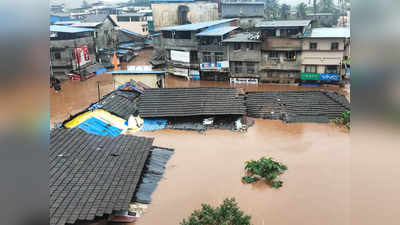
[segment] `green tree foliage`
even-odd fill
[[[282,4],[279,11],[280,14],[280,18],[286,20],[287,20],[289,16],[290,6],[286,4]]]
[[[334,122],[337,124],[341,125],[345,125],[349,130],[350,128],[350,112],[349,110],[344,112],[343,112],[341,116],[342,117],[336,118]]]
[[[298,4],[296,8],[297,11],[296,16],[297,14],[297,19],[304,19],[306,18],[306,14],[307,6],[305,3],[302,3]]]
[[[265,0],[265,7],[267,18],[267,19],[271,20],[276,19],[280,8],[277,0]]]
[[[90,6],[90,4],[85,0],[83,0],[81,6],[83,8],[89,8]]]
[[[250,221],[251,217],[243,213],[238,207],[236,202],[234,198],[230,199],[224,199],[223,204],[215,208],[206,204],[202,204],[201,210],[195,210],[187,220],[184,219],[179,225],[250,225]]]
[[[337,9],[334,3],[333,4],[333,0],[320,0],[318,4],[319,12],[326,13],[333,13],[335,9]]]
[[[252,183],[264,178],[268,184],[270,184],[272,187],[277,188],[281,187],[283,183],[282,181],[276,180],[278,176],[282,174],[286,169],[287,171],[287,166],[275,161],[271,158],[262,157],[261,159],[257,160],[247,161],[246,164],[245,169],[248,174],[248,175],[242,178],[245,183]]]

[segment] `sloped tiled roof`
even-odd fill
[[[287,27],[302,27],[307,26],[313,21],[309,20],[278,20],[274,21],[262,21],[258,23],[257,23],[255,27],[264,28],[268,28]]]
[[[112,92],[104,97],[98,102],[90,107],[89,106],[90,111],[93,108],[100,108],[105,110],[124,119],[128,119],[130,115],[136,115],[138,112],[138,93],[131,91],[121,91],[117,90]]]
[[[57,225],[72,224],[79,220],[92,220],[97,216],[102,216],[105,214],[111,214],[113,210],[128,210],[132,198],[134,194],[147,158],[152,146],[153,139],[128,135],[120,135],[114,138],[89,134],[79,129],[73,129],[69,130],[60,128],[52,131],[50,135],[49,161],[50,179],[49,185],[50,193],[50,225]]]
[[[243,115],[247,112],[244,103],[244,96],[239,94],[238,89],[228,88],[204,87],[199,87],[197,88],[173,88],[151,89],[146,89],[143,95],[141,95],[139,102],[139,115],[144,118],[149,117],[170,117],[193,116],[231,115]]]
[[[320,91],[266,91],[262,92],[248,92],[246,95],[246,103],[248,116],[252,117],[268,119],[281,119],[287,122],[329,122],[330,119],[334,119],[340,116],[345,111],[350,109],[350,105],[346,98],[342,95],[334,92]]]

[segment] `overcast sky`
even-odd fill
[[[56,2],[65,3],[67,6],[68,7],[72,8],[81,6],[83,0],[49,0],[52,2]],[[301,2],[309,3],[309,0],[278,0],[279,3],[285,3],[291,5],[295,5]],[[102,0],[105,2],[126,2],[129,0]],[[96,0],[87,0],[89,3],[96,2],[98,1]]]

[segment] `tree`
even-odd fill
[[[238,207],[236,202],[234,198],[230,199],[225,199],[222,204],[216,208],[210,207],[212,206],[206,204],[202,204],[201,210],[195,210],[190,217],[186,221],[185,219],[179,224],[184,225],[243,225],[250,225],[250,221],[251,217],[243,213]]]
[[[336,8],[333,2],[333,0],[320,0],[319,3],[318,7],[320,11],[320,12],[325,13],[333,13],[333,12]]]
[[[288,19],[289,16],[290,6],[286,4],[282,4],[279,11],[280,15],[281,20],[282,19],[286,19],[284,20]]]
[[[89,8],[90,6],[90,4],[85,0],[83,0],[82,3],[81,7],[84,8]]]
[[[306,11],[307,7],[305,3],[301,3],[297,5],[297,12],[296,14],[298,19],[305,19],[306,17]]]
[[[267,19],[272,20],[272,19],[276,19],[277,15],[279,11],[279,5],[277,0],[265,0],[265,7],[267,18]]]

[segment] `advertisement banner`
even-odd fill
[[[340,76],[338,74],[334,74],[324,73],[325,74],[320,74],[320,80],[323,81],[338,81],[340,80]]]
[[[188,63],[190,62],[190,52],[181,51],[171,50],[171,60],[176,61]]]
[[[201,70],[219,70],[227,68],[229,68],[229,61],[217,61],[216,65],[215,63],[211,63],[207,62],[205,63],[201,63],[200,66]]]
[[[133,66],[129,66],[128,64],[127,69],[127,70],[134,71],[152,71],[152,67],[151,65],[147,65]]]
[[[189,70],[188,69],[180,68],[173,68],[170,70],[168,70],[172,72],[171,73],[175,75],[180,76],[188,77],[189,73]]]
[[[230,78],[230,82],[236,84],[258,84],[258,78]]]
[[[222,69],[223,68],[229,68],[229,61],[218,61],[217,63],[217,67]]]
[[[89,46],[85,45],[83,46],[82,46],[74,48],[75,59],[77,64],[81,66],[82,66],[90,62],[90,57],[88,47]]]

